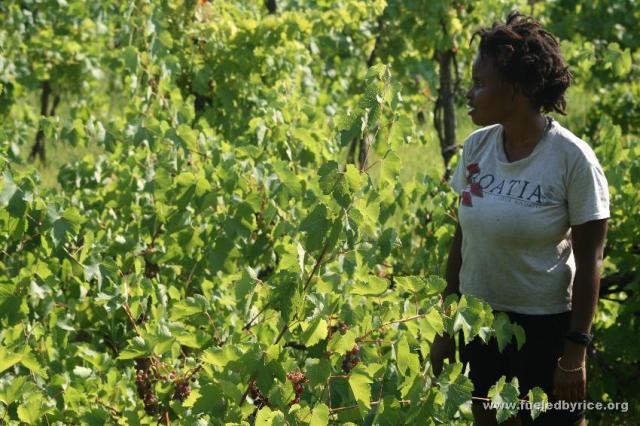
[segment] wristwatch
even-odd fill
[[[574,331],[571,331],[566,334],[566,339],[571,341],[575,343],[586,347],[590,344],[593,339],[593,334]]]

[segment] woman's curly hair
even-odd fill
[[[476,36],[480,36],[479,57],[489,56],[503,79],[518,86],[524,95],[529,98],[537,109],[546,112],[555,111],[565,116],[566,101],[564,94],[572,81],[572,75],[567,64],[561,55],[559,43],[553,35],[543,29],[539,22],[528,16],[523,15],[516,10],[509,14],[505,23],[495,22],[491,28],[481,28],[475,31],[471,38],[471,43]]]

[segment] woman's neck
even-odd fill
[[[513,115],[506,121],[502,125],[504,129],[504,140],[505,146],[510,147],[515,149],[532,148],[537,144],[543,135],[547,123],[545,116],[539,113],[531,115]]]

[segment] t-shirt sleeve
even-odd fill
[[[577,165],[571,177],[568,188],[568,199],[569,221],[571,226],[582,224],[589,221],[610,218],[608,183],[600,164],[585,161]]]
[[[462,192],[466,185],[466,162],[467,154],[469,150],[469,143],[470,137],[465,140],[463,147],[463,151],[459,157],[458,163],[452,176],[449,181],[450,185],[455,192],[460,193]]]

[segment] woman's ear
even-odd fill
[[[512,102],[515,101],[516,96],[517,96],[521,94],[521,91],[519,85],[515,83],[510,83],[512,94],[511,98]]]

